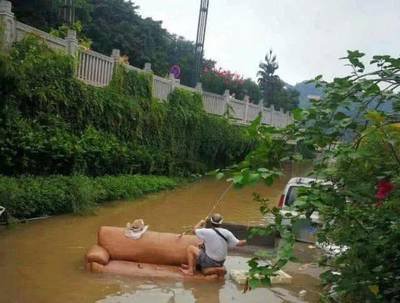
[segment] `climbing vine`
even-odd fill
[[[239,160],[252,148],[252,140],[247,137],[241,128],[229,124],[226,120],[206,114],[202,109],[200,95],[178,89],[170,95],[168,102],[162,103],[152,97],[152,75],[137,72],[118,67],[115,76],[109,86],[102,88],[92,87],[74,78],[74,60],[70,57],[52,50],[34,37],[28,37],[13,47],[11,54],[0,56],[0,67],[3,71],[0,76],[0,91],[3,98],[0,107],[0,173],[7,175],[32,174],[37,175],[62,174],[67,175],[73,174],[100,175],[129,173],[183,175],[202,173],[212,168],[224,166]]]

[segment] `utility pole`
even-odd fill
[[[204,47],[205,36],[206,30],[208,11],[209,4],[209,0],[201,0],[199,16],[198,23],[197,35],[195,47],[195,71],[193,79],[193,86],[194,88],[199,81],[202,70],[202,66]]]

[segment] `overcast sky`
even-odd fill
[[[217,60],[219,66],[255,79],[259,64],[268,49],[272,48],[276,54],[280,66],[278,72],[282,79],[292,84],[323,74],[325,79],[330,79],[334,76],[342,75],[348,70],[338,58],[346,55],[346,49],[359,49],[368,55],[385,54],[400,56],[400,0],[210,0],[205,46],[205,57]],[[163,21],[163,27],[172,32],[191,40],[195,41],[200,0],[133,0],[140,8],[141,16]]]

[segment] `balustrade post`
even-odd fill
[[[170,84],[171,88],[170,92],[173,92],[174,91],[176,87],[178,82],[173,73],[170,73],[169,76]]]
[[[203,94],[202,84],[201,82],[197,82],[195,88],[201,96],[203,108],[206,109],[205,100],[205,96]]]
[[[142,69],[146,72],[152,72],[152,68],[151,63],[147,62],[146,62],[144,66],[144,69]]]
[[[115,66],[118,64],[119,64],[120,58],[120,50],[118,49],[113,49],[112,52],[111,56],[113,59]]]
[[[10,1],[0,0],[0,28],[3,32],[0,32],[0,48],[6,51],[10,49],[12,45],[16,40],[16,21],[14,15],[12,11],[12,4]]]
[[[201,82],[197,82],[196,87],[195,85],[195,89],[199,91],[201,94],[203,90],[202,87],[202,83]]]
[[[120,50],[118,49],[112,49],[111,57],[113,60],[113,66],[111,70],[110,81],[114,78],[113,77],[115,71],[118,67],[118,63],[119,65],[121,55],[120,54]]]
[[[72,30],[68,30],[67,35],[65,39],[67,43],[67,53],[75,57],[77,53],[79,45],[77,38],[76,31]]]
[[[275,126],[274,118],[275,116],[275,108],[273,104],[272,103],[270,107],[271,111],[271,125],[274,126]]]
[[[229,106],[230,98],[230,93],[229,89],[228,89],[224,91],[223,97],[225,102],[224,113],[223,112],[224,116],[226,113],[229,117],[230,104]]]
[[[247,123],[248,113],[249,104],[250,100],[249,96],[245,95],[247,96],[245,96],[243,101],[245,102],[245,108],[243,120],[244,123]]]
[[[282,107],[280,108],[279,123],[279,127],[284,127],[283,123],[284,124],[283,118],[285,115],[285,113]]]
[[[261,117],[260,121],[261,125],[263,123],[264,111],[263,101],[262,98],[259,102],[259,114]]]

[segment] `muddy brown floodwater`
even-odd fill
[[[158,231],[181,232],[183,226],[192,225],[207,214],[212,205],[227,186],[227,183],[210,178],[199,181],[173,190],[151,195],[135,201],[123,201],[108,203],[98,209],[96,215],[88,216],[65,215],[0,229],[0,302],[47,303],[96,302],[103,303],[130,302],[205,302],[209,303],[218,302],[317,302],[320,289],[318,279],[318,271],[311,262],[315,251],[306,245],[298,245],[297,253],[306,264],[290,263],[285,270],[294,277],[292,285],[257,289],[242,295],[242,289],[227,277],[223,282],[193,282],[127,278],[115,276],[105,276],[86,272],[84,266],[84,255],[88,248],[95,243],[97,230],[102,225],[123,226],[134,218],[141,217],[150,225],[150,229]],[[225,220],[244,223],[260,219],[257,203],[252,201],[252,193],[257,192],[270,199],[272,203],[277,203],[282,190],[291,174],[300,174],[303,169],[291,171],[271,188],[261,184],[239,190],[232,189],[217,210],[225,215]],[[227,258],[227,268],[246,268],[247,256],[235,255]],[[303,289],[307,291],[306,297],[299,299],[298,293]]]

